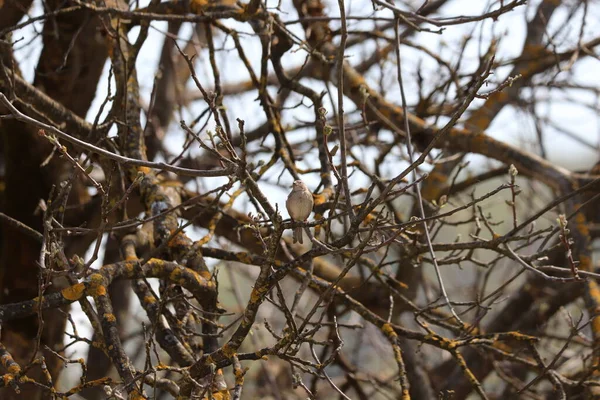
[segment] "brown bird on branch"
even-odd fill
[[[314,202],[312,194],[304,182],[300,180],[294,181],[292,191],[287,198],[286,205],[290,217],[295,221],[306,221],[313,208]],[[293,243],[297,242],[301,244],[303,243],[302,234],[302,227],[295,227],[293,233]]]

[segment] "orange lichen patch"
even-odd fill
[[[158,370],[166,370],[171,368],[170,366],[161,362],[160,362],[154,367]]]
[[[21,369],[19,365],[15,363],[14,363],[7,368],[7,369],[10,374],[15,374],[13,375],[19,374],[21,373]]]
[[[14,375],[10,374],[6,374],[2,375],[4,386],[8,386],[12,380],[13,381],[15,379]]]
[[[100,286],[96,286],[95,289],[94,293],[90,293],[93,294],[91,295],[96,297],[105,296],[107,292],[106,289],[107,288],[103,285],[98,285]]]
[[[180,232],[177,234],[169,240],[168,245],[170,247],[180,247],[188,245],[188,240],[187,236],[182,233],[184,232]]]
[[[471,384],[475,386],[478,381],[476,377],[472,372],[466,365],[464,361],[465,360],[461,358],[463,357],[459,358],[459,362],[462,367],[463,372],[467,377],[467,378],[471,383]]]
[[[129,394],[129,400],[143,400],[147,399],[146,397],[139,393],[139,391],[135,390],[133,392]]]
[[[208,271],[201,271],[197,273],[199,276],[206,280],[210,280],[212,277],[211,273]]]
[[[195,243],[199,246],[202,246],[209,242],[212,238],[215,230],[216,228],[216,220],[220,220],[220,214],[214,218],[210,221],[208,229],[209,229],[209,233],[208,233]]]
[[[234,375],[236,378],[236,383],[241,384],[243,384],[244,378],[244,376],[248,369],[246,368],[240,369],[242,368],[236,368],[234,371]]]
[[[101,350],[105,351],[105,343],[100,341],[93,341],[91,344],[92,346]]]
[[[62,290],[61,291],[62,296],[66,299],[72,301],[78,300],[82,297],[85,290],[85,284],[83,283],[78,283],[74,285],[73,285]]]
[[[314,201],[314,205],[317,206],[324,204],[328,199],[328,195],[327,197],[326,195],[322,193],[320,194],[313,194]]]
[[[246,264],[251,264],[252,262],[252,261],[248,253],[246,252],[240,252],[236,254],[236,256],[239,262]]]
[[[190,3],[190,7],[191,11],[197,14],[202,13],[202,12],[209,4],[209,0],[192,0]]]
[[[89,285],[89,294],[94,297],[97,297],[106,295],[106,288],[104,284],[105,282],[104,278],[100,273],[95,273],[90,276]]]
[[[236,383],[238,379],[241,379],[241,382],[244,382],[244,376],[248,370],[248,368],[236,368],[233,372],[236,378]]]
[[[222,351],[225,357],[230,358],[234,356],[235,354],[235,349],[228,343],[227,343],[222,347]]]
[[[116,322],[116,318],[114,314],[110,313],[104,313],[103,316],[104,319],[110,322]]]
[[[260,301],[260,300],[266,292],[267,290],[264,288],[254,288],[252,291],[250,298],[250,301],[254,303]]]
[[[176,282],[178,283],[181,278],[182,272],[183,272],[182,269],[178,268],[175,268],[171,273],[169,277],[169,278],[172,282]]]
[[[404,400],[410,400],[410,393],[408,388],[404,387],[403,387],[402,391],[402,395],[401,399]]]
[[[393,338],[397,336],[392,326],[391,325],[386,323],[381,327],[381,331],[387,336],[391,338]]]
[[[313,194],[314,203],[315,207],[323,204],[327,201],[333,196],[334,192],[333,188],[329,187],[330,188],[326,188],[319,194]]]
[[[93,273],[95,274],[90,275],[89,281],[91,285],[100,285],[104,283],[104,278],[101,274],[97,273]]]
[[[472,335],[478,335],[484,333],[479,327],[469,324],[465,323],[463,326],[465,327],[465,331],[466,330]]]
[[[365,224],[368,224],[373,221],[377,219],[378,213],[374,212],[370,212],[372,213],[367,214],[363,220],[364,225]]]
[[[212,395],[213,399],[218,400],[227,400],[231,399],[231,396],[228,390],[221,390],[217,392],[213,392]]]
[[[163,270],[164,264],[163,260],[153,258],[148,261],[148,265],[152,266],[151,267],[150,273],[155,276],[160,274]]]
[[[529,335],[514,331],[515,332],[509,332],[511,339],[519,341],[524,341],[529,342],[536,341],[540,340],[537,337]]]
[[[126,261],[124,265],[124,272],[126,277],[130,277],[134,276],[135,268],[137,264],[137,258],[134,257],[133,259],[129,258],[130,259],[126,259]]]
[[[213,283],[213,282],[210,281],[210,273],[207,271],[203,271],[199,273],[190,270],[190,272],[192,272],[195,279],[197,283],[201,286],[203,286],[212,287]],[[205,277],[208,275],[208,278]]]
[[[441,349],[448,350],[452,350],[456,348],[457,344],[455,341],[431,334],[425,336],[424,341],[437,343],[438,344],[434,344]]]
[[[163,260],[158,258],[151,258],[148,260],[148,264],[153,265],[161,265],[163,264]]]

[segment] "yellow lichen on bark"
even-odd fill
[[[103,318],[108,321],[111,322],[116,322],[116,318],[114,314],[110,313],[105,313],[104,315],[103,313]]]
[[[81,283],[76,284],[68,287],[62,290],[61,293],[64,298],[68,300],[73,301],[80,299],[83,295],[85,291],[85,284]]]
[[[104,285],[105,281],[102,275],[98,273],[95,273],[90,276],[89,294],[95,297],[102,296],[106,295],[106,288]]]

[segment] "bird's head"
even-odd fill
[[[307,188],[305,184],[302,180],[295,180],[293,183],[293,190],[295,191],[306,190]]]

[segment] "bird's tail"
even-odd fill
[[[293,243],[299,242],[297,243],[303,244],[303,240],[302,227],[295,227],[293,231]]]

